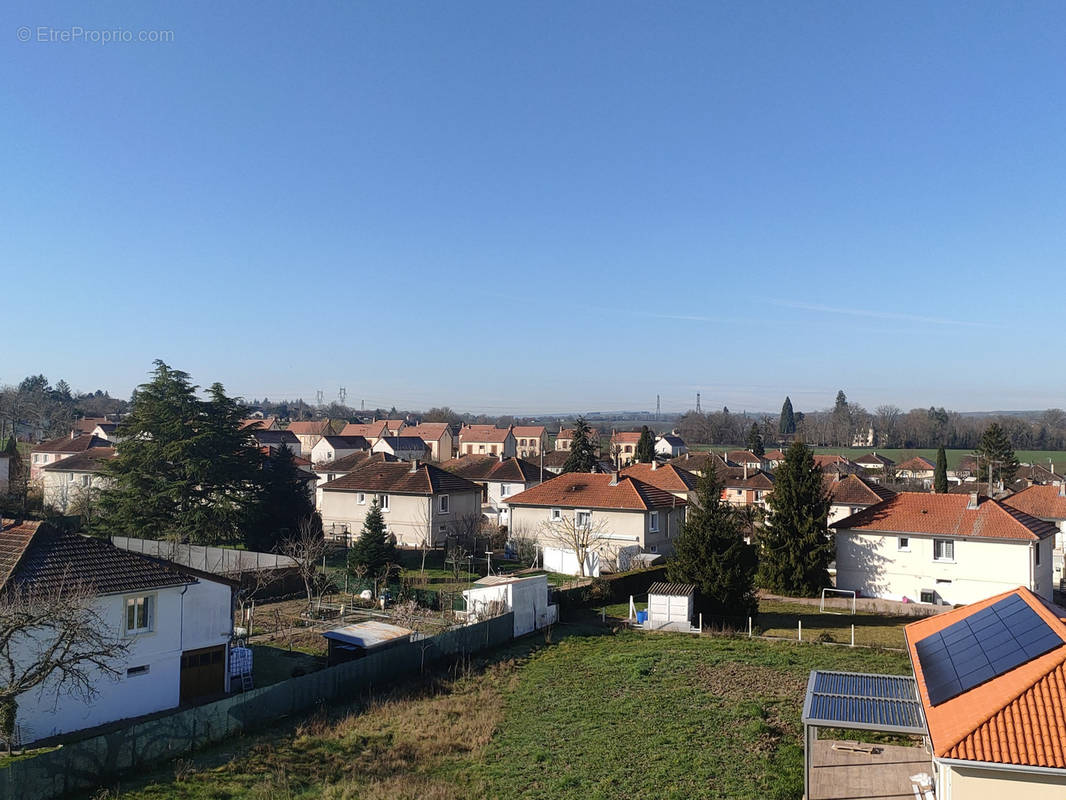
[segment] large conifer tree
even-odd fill
[[[763,440],[757,423],[753,421],[749,434],[747,446],[749,451],[761,458],[765,453]]]
[[[272,451],[263,463],[257,489],[256,505],[245,528],[245,544],[251,551],[274,552],[281,543],[297,534],[301,521],[313,517],[315,509],[304,480],[288,446],[284,445]]]
[[[675,555],[668,565],[667,578],[673,582],[694,584],[696,588],[696,610],[703,613],[705,622],[739,628],[748,617],[757,614],[757,601],[754,584],[758,562],[756,548],[744,542],[741,517],[736,508],[721,499],[722,487],[713,464],[709,462],[697,485],[697,503],[690,507],[675,544]]]
[[[381,508],[375,498],[365,518],[363,527],[356,541],[349,552],[348,559],[349,568],[353,573],[376,580],[387,577],[386,572],[399,561],[394,541],[387,532]]]
[[[796,425],[793,408],[790,397],[786,396],[785,400],[782,407],[779,424],[779,433],[783,435],[790,435],[795,433]]]
[[[770,510],[768,523],[761,536],[759,581],[763,588],[784,594],[813,596],[829,584],[828,566],[834,557],[834,547],[826,527],[829,510],[829,499],[822,480],[822,471],[814,462],[813,451],[801,442],[794,442],[785,453],[785,459],[775,472],[774,487],[768,499]]]
[[[934,476],[934,492],[943,494],[948,492],[947,465],[946,453],[943,445],[940,445],[937,452]]]
[[[636,446],[634,454],[634,461],[637,463],[651,463],[654,459],[655,454],[654,443],[654,438],[648,426],[642,426],[641,434]]]
[[[584,417],[578,417],[575,422],[569,455],[563,467],[562,473],[579,472],[591,472],[596,462],[595,446],[591,440],[591,431]]]
[[[979,479],[988,479],[990,466],[993,483],[1001,482],[1005,485],[1013,480],[1019,466],[1014,450],[1006,433],[997,422],[992,422],[986,428],[976,451],[978,458]],[[990,494],[993,487],[989,487]]]

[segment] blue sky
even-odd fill
[[[35,372],[123,395],[144,378],[155,357],[244,396],[334,398],[340,385],[369,405],[533,412],[633,408],[688,409],[700,390],[705,408],[776,410],[787,393],[799,409],[826,407],[841,386],[856,402],[975,409],[1064,407],[1062,264],[1066,240],[1066,6],[1054,3],[312,3],[24,3],[0,11],[0,280],[9,337],[0,354],[0,384]],[[173,31],[169,43],[47,41],[81,31]]]

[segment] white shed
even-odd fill
[[[472,622],[510,612],[514,613],[514,636],[518,637],[555,623],[558,617],[558,605],[549,605],[547,576],[542,574],[525,577],[489,576],[476,580],[471,588],[462,592],[467,605],[466,620]]]
[[[695,588],[692,584],[677,584],[662,582],[656,582],[651,585],[648,592],[647,625],[653,629],[667,626],[687,627],[692,623]]]

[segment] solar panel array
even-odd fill
[[[819,671],[813,674],[804,714],[805,722],[812,724],[834,724],[844,728],[851,727],[924,733],[924,721],[914,679],[909,677]]]
[[[931,704],[938,705],[1062,645],[1063,641],[1037,613],[1018,595],[1014,594],[918,642],[916,649]]]

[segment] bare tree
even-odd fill
[[[310,616],[315,590],[321,587],[324,576],[318,572],[318,566],[328,551],[328,547],[321,528],[321,524],[317,516],[301,519],[296,534],[282,542],[281,549],[282,554],[291,558],[296,562],[297,570],[304,582],[307,601],[307,612]]]
[[[113,663],[128,651],[128,644],[118,636],[93,606],[95,594],[90,585],[65,576],[58,589],[38,590],[31,586],[8,586],[0,595],[0,735],[9,753],[14,743],[18,696],[43,685],[58,698],[63,695],[72,695],[87,702],[96,696],[101,678],[117,678],[120,670]]]
[[[458,580],[464,564],[478,551],[478,538],[482,533],[483,517],[479,512],[462,515],[449,522],[447,528],[447,541],[448,559],[451,563],[456,580]]]
[[[590,514],[582,520],[578,515],[570,516],[563,515],[557,520],[542,523],[544,538],[574,552],[578,562],[579,573],[581,577],[586,577],[586,568],[589,564],[590,557],[594,554],[610,559],[614,558],[617,554],[612,555],[608,544],[610,537],[607,528],[607,520],[602,518],[593,520]]]

